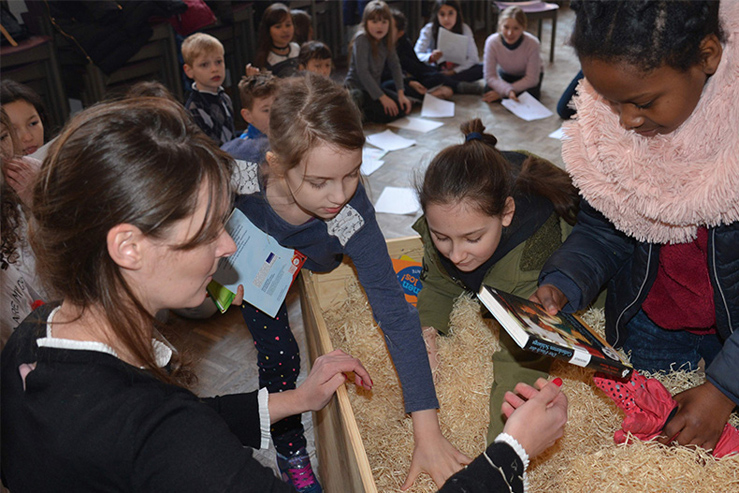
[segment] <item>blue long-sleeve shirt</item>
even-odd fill
[[[339,265],[343,255],[349,256],[355,265],[360,282],[368,297],[375,318],[382,331],[401,382],[406,412],[439,408],[418,315],[415,308],[405,301],[404,294],[393,269],[384,238],[375,217],[374,208],[361,183],[348,204],[333,218],[327,221],[314,218],[301,225],[292,225],[281,218],[268,203],[265,188],[260,178],[257,164],[240,162],[241,170],[236,205],[257,227],[277,240],[282,246],[298,250],[308,257],[303,267],[318,272],[331,271]]]

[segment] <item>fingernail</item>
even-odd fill
[[[561,387],[563,383],[562,379],[558,377],[553,380],[552,379],[552,384],[553,383],[559,387]]]

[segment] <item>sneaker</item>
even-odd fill
[[[279,469],[282,474],[282,479],[293,486],[299,493],[322,493],[323,489],[313,473],[310,458],[304,446],[288,458],[278,453],[277,454],[277,462]]]

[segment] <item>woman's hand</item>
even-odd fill
[[[6,160],[3,166],[3,172],[8,184],[16,193],[22,202],[26,207],[30,207],[32,202],[33,186],[42,162],[33,158],[27,157],[18,157]]]
[[[507,419],[506,424],[503,431],[517,440],[532,459],[555,443],[554,442],[562,436],[567,419],[567,398],[561,391],[561,379],[556,379],[550,383],[541,378],[537,380],[536,385],[540,390],[524,383],[517,384],[514,392],[506,392],[502,410]]]
[[[514,90],[509,91],[507,98],[511,99],[516,102],[519,102],[519,100]]]
[[[422,472],[428,473],[439,488],[445,483],[447,479],[471,462],[470,458],[458,451],[442,434],[439,426],[437,413],[435,409],[412,412],[415,445],[410,469],[406,479],[401,489],[406,490],[412,486],[418,476]]]
[[[383,94],[379,99],[380,102],[383,106],[385,114],[392,116],[396,116],[399,110],[397,104],[387,95]]]
[[[552,315],[556,315],[568,302],[567,298],[559,289],[552,285],[545,284],[539,287],[536,292],[529,297],[529,300],[543,305],[547,312]]]
[[[296,389],[270,394],[269,405],[270,419],[272,423],[289,416],[308,411],[317,411],[326,406],[336,391],[347,379],[345,373],[353,373],[355,385],[371,391],[373,384],[367,371],[359,360],[338,349],[317,358],[314,362],[310,372],[303,383]]]
[[[500,95],[500,94],[493,90],[492,90],[485,92],[482,97],[482,100],[485,102],[490,103],[498,101],[502,99]]]
[[[398,91],[398,101],[400,105],[401,108],[404,109],[405,114],[409,114],[411,112],[412,108],[412,104],[408,98],[404,95],[404,91]]]
[[[428,59],[429,63],[435,63],[443,56],[443,52],[437,49],[435,51],[434,49]]]
[[[673,398],[678,404],[678,410],[674,417],[667,423],[658,442],[668,444],[674,441],[681,445],[696,445],[706,449],[714,449],[735,405],[733,401],[727,397],[709,381],[700,385],[677,394]]]
[[[314,362],[309,374],[297,390],[300,392],[302,401],[306,404],[306,411],[318,411],[326,405],[336,391],[347,379],[346,373],[353,373],[355,385],[371,391],[373,384],[371,378],[359,359],[353,357],[338,349],[317,358]]]

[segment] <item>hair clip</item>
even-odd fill
[[[482,140],[482,134],[478,132],[472,132],[468,134],[467,134],[464,141],[468,142],[472,140]]]

